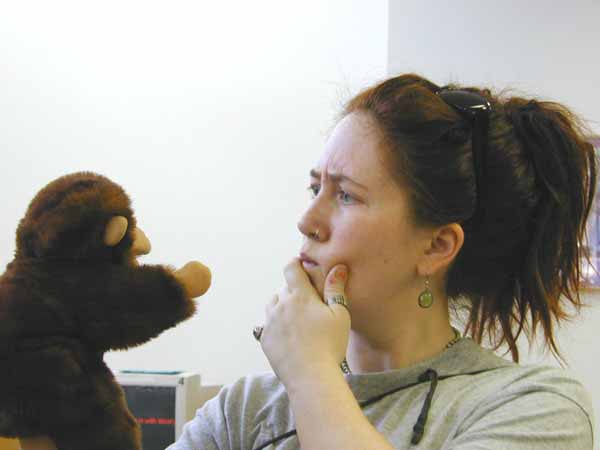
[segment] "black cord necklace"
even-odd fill
[[[436,370],[429,369],[420,376],[418,381],[409,385],[396,388],[359,403],[361,409],[373,404],[382,399],[397,392],[408,389],[428,381],[427,377],[434,373],[436,381],[435,385],[437,386],[437,381],[441,381],[450,378],[458,376],[471,376],[490,371],[504,368],[504,366],[495,367],[472,372],[438,376]],[[297,430],[293,429],[278,436],[258,446],[253,450],[262,450],[275,443],[297,434]],[[425,425],[424,421],[420,419],[423,415],[423,409],[418,420],[413,429],[413,436],[411,442],[414,444],[421,440]],[[425,401],[424,407],[428,403],[430,404],[434,392],[430,389]],[[432,387],[434,386],[432,381]]]

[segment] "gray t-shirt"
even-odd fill
[[[433,358],[407,368],[377,373],[346,375],[346,379],[358,402],[373,401],[362,409],[370,422],[384,435],[395,449],[455,450],[592,450],[594,437],[591,399],[581,384],[563,369],[547,367],[518,365],[497,356],[491,351],[482,348],[469,338],[463,338],[448,350]],[[300,448],[297,435],[278,438],[295,427],[285,388],[272,373],[246,377],[222,389],[220,393],[197,411],[195,418],[186,425],[180,439],[167,450],[250,450],[262,448],[269,450],[291,450]],[[432,396],[420,443],[411,445],[415,426],[434,382],[423,377],[428,369],[434,369],[439,379]],[[265,445],[276,438],[274,443]]]

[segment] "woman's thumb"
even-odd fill
[[[345,294],[345,287],[348,276],[348,270],[346,266],[342,265],[337,265],[330,270],[326,279],[324,291],[324,299],[327,304],[336,303],[341,305],[347,307],[347,300]]]

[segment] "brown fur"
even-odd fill
[[[141,450],[139,426],[127,408],[122,391],[102,359],[105,351],[140,345],[194,314],[195,306],[169,268],[158,265],[134,265],[130,250],[136,223],[129,199],[121,187],[104,177],[93,173],[83,172],[65,176],[54,181],[41,190],[31,203],[17,230],[17,246],[14,259],[0,278],[0,435],[10,437],[49,435],[60,450]],[[110,218],[116,215],[127,217],[129,224],[125,237],[117,246],[110,248],[103,244],[104,230]]]

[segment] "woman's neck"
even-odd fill
[[[377,372],[407,367],[440,354],[455,336],[449,321],[448,310],[438,305],[438,308],[419,311],[417,317],[398,319],[389,318],[372,329],[362,330],[351,329],[347,355],[347,361],[353,373],[362,373]]]

